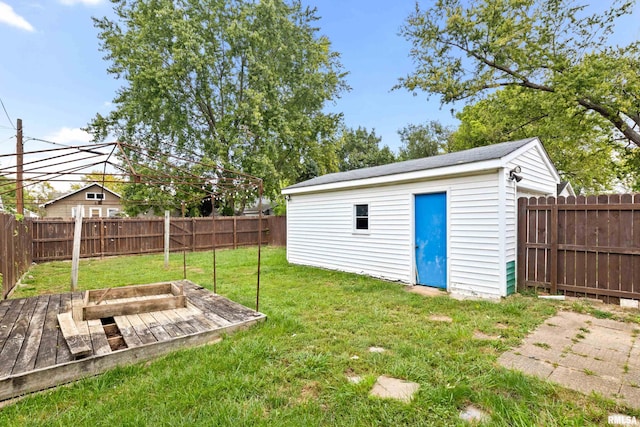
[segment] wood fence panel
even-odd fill
[[[30,228],[28,220],[19,221],[12,215],[0,213],[0,281],[2,285],[2,298],[4,299],[11,291],[15,286],[22,275],[28,269],[32,262],[32,245]]]
[[[152,218],[87,218],[83,220],[81,248],[81,257],[92,257],[164,252],[164,217]],[[186,251],[211,250],[215,241],[216,248],[235,248],[241,246],[257,245],[258,241],[258,217],[179,218],[173,216],[170,221],[170,251]],[[34,262],[71,259],[74,221],[70,220],[44,218],[30,221]],[[262,244],[269,244],[273,238],[279,244],[286,244],[286,216],[274,221],[275,229],[271,230],[271,217],[262,217]]]
[[[576,268],[577,265],[586,265],[586,252],[582,251],[569,251],[572,255],[571,263],[568,264],[571,272],[567,274],[567,283],[575,283],[576,286],[586,286],[586,270],[581,268]],[[575,232],[573,244],[577,246],[586,246],[586,234],[587,214],[586,210],[584,211],[577,210],[569,213],[574,220],[573,225]],[[579,196],[574,199],[572,195],[567,201],[568,204],[584,205],[587,199],[583,196]]]
[[[600,196],[557,198],[518,199],[518,288],[533,287],[546,289],[553,293],[562,293],[600,298],[610,302],[618,302],[619,298],[640,299],[640,195],[600,195]]]
[[[633,282],[634,278],[633,269],[633,256],[626,254],[621,254],[619,262],[620,272],[620,290],[626,292],[633,292]],[[633,212],[629,211],[622,211],[620,215],[620,222],[623,224],[627,224],[631,225],[632,229],[625,229],[619,226],[620,246],[628,248],[633,247],[633,237],[634,229]],[[629,194],[624,194],[621,198],[620,203],[633,203],[633,196]],[[630,278],[627,280],[624,278]]]
[[[597,289],[604,290],[609,288],[608,275],[608,254],[596,251]],[[609,218],[609,212],[604,212],[601,210],[597,210],[597,247],[606,247],[609,243],[609,232],[608,228]],[[607,195],[599,195],[597,198],[597,203],[601,205],[607,205],[608,197]]]
[[[561,283],[568,283],[567,274],[567,264],[571,264],[570,260],[572,252],[565,249],[559,249],[564,246],[562,245],[573,244],[574,233],[569,232],[569,224],[574,224],[573,220],[566,210],[557,210],[558,228],[557,242],[558,246],[557,253],[558,258],[557,273],[558,281]],[[566,197],[558,197],[557,202],[562,205],[566,204]]]
[[[620,222],[622,217],[621,213],[625,211],[617,210],[608,211],[609,218],[608,225],[608,245],[611,247],[621,247],[620,230]],[[621,254],[617,253],[610,253],[608,256],[608,275],[607,280],[609,289],[620,291],[620,258]],[[621,199],[620,195],[611,195],[609,198],[609,203],[616,204],[621,204]],[[627,225],[632,226],[629,221]],[[627,211],[627,213],[631,214],[631,212]]]
[[[286,246],[287,230],[286,228],[287,226],[286,216],[268,216],[269,240],[269,244],[275,246]]]
[[[585,248],[596,247],[598,243],[597,238],[598,229],[597,231],[598,210],[591,210],[586,212],[586,222],[585,226],[586,230],[586,237]],[[597,282],[597,253],[594,251],[585,251],[586,259],[586,270],[585,287],[596,286]],[[597,196],[588,196],[585,205],[593,205],[597,204]]]

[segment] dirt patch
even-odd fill
[[[473,335],[473,338],[479,340],[483,340],[487,341],[496,340],[500,339],[501,337],[497,335],[492,335],[479,331],[475,331]]]
[[[298,403],[305,403],[309,401],[317,398],[320,394],[321,389],[320,387],[320,383],[316,381],[312,381],[312,382],[305,384],[302,389],[299,397],[297,400]]]
[[[453,322],[453,319],[451,317],[443,315],[430,315],[428,319],[432,321],[449,323]]]

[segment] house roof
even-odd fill
[[[385,165],[329,174],[321,176],[286,187],[285,190],[356,180],[400,174],[479,162],[500,159],[508,155],[538,138],[529,138],[520,140],[495,144],[452,153],[394,163]]]
[[[560,182],[562,183],[557,184],[557,191],[556,195],[559,196],[566,189],[567,193],[570,195],[575,196],[575,192],[570,183],[571,182],[565,181]]]
[[[53,203],[81,192],[90,188],[96,186],[105,191],[115,196],[120,199],[123,197],[121,195],[105,187],[98,183],[92,182],[79,189],[62,195],[47,202],[42,205],[43,208]]]

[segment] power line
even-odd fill
[[[7,118],[12,126],[14,130],[16,130],[15,126],[13,123],[2,100],[2,98],[0,98],[0,104],[1,104]]]

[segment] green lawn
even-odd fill
[[[612,411],[640,417],[640,412],[619,407],[596,396],[587,396],[498,367],[496,359],[505,349],[516,346],[525,335],[559,308],[559,303],[516,295],[499,303],[455,300],[445,297],[428,298],[405,292],[402,285],[344,273],[286,264],[284,248],[263,248],[261,311],[268,315],[267,322],[228,337],[218,344],[177,352],[155,361],[116,369],[105,374],[29,397],[0,410],[0,425],[108,425],[230,425],[234,426],[387,425],[459,425],[458,412],[471,402],[492,415],[491,425],[603,425]],[[171,257],[171,269],[164,270],[162,255],[127,257],[82,261],[80,271],[80,289],[163,281],[182,278],[182,254]],[[218,252],[218,292],[250,307],[255,303],[256,248]],[[68,290],[70,262],[57,262],[34,266],[15,297]],[[368,393],[379,374],[417,381],[421,386],[416,398],[409,404],[368,397]],[[187,254],[187,276],[192,281],[211,288],[211,253]],[[502,336],[500,340],[488,342],[471,338],[475,331]],[[429,315],[450,315],[452,323],[428,321]],[[345,374],[354,374],[364,377],[360,384],[350,384]],[[368,353],[369,346],[385,347],[386,353]]]

